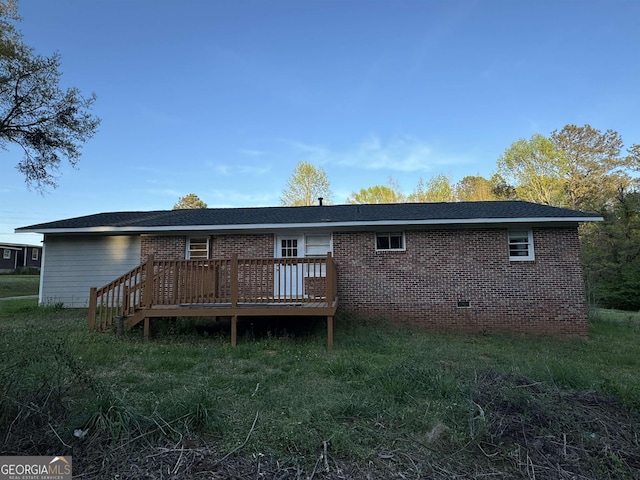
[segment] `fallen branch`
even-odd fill
[[[243,443],[229,452],[224,456],[213,464],[213,466],[216,466],[241,449],[247,444],[249,439],[251,435],[254,430],[257,420],[258,420],[259,412],[257,412],[252,425]]]
[[[51,424],[52,423],[48,423],[48,425],[58,439],[64,446],[68,448],[72,448],[71,445],[69,445],[61,439],[61,438]]]

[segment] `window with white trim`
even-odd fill
[[[9,249],[3,249],[3,259],[11,259],[11,250]]]
[[[509,259],[511,261],[531,261],[535,259],[534,252],[533,237],[532,230],[509,230],[508,235]]]
[[[32,256],[31,254],[32,261],[37,261],[39,257],[39,250],[35,248],[33,249],[32,250]]]
[[[380,232],[376,234],[376,251],[400,251],[405,250],[405,238],[403,232]]]
[[[331,251],[331,234],[326,234],[322,235],[305,235],[305,257],[326,257],[327,253]]]
[[[204,237],[194,237],[188,239],[187,252],[187,259],[209,259],[209,251],[208,238]]]

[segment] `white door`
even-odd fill
[[[300,235],[291,235],[289,236],[276,236],[276,246],[275,257],[284,260],[275,265],[274,297],[278,299],[299,299],[304,297],[303,264],[292,260],[287,261],[287,259],[304,258],[303,237]]]

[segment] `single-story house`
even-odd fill
[[[8,273],[16,271],[32,269],[37,270],[41,268],[41,256],[42,246],[11,243],[0,243],[0,273]]]
[[[178,315],[187,307],[195,315],[205,315],[205,308],[227,308],[217,315],[263,314],[276,303],[281,307],[317,306],[307,313],[332,316],[336,309],[364,316],[386,317],[391,322],[441,329],[476,331],[503,331],[582,336],[587,335],[587,310],[578,241],[579,223],[603,220],[599,215],[521,201],[426,203],[204,209],[102,213],[19,228],[15,231],[44,233],[44,245],[40,302],[62,302],[69,307],[100,307],[106,295],[115,314],[134,315],[136,309],[147,309],[132,324],[155,314],[153,308],[165,308],[164,315]],[[243,306],[254,310],[238,310]]]

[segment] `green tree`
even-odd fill
[[[606,130],[604,133],[588,125],[579,127],[574,125],[566,125],[565,127],[552,133],[550,138],[556,148],[563,153],[566,163],[565,180],[564,187],[568,206],[572,208],[602,211],[606,205],[610,205],[620,189],[630,189],[633,179],[629,176],[630,171],[640,171],[640,158],[637,145],[630,147],[628,156],[621,156],[623,142],[621,136],[613,130]]]
[[[587,291],[591,303],[613,308],[628,310],[640,310],[640,190],[625,191],[621,189],[612,203],[605,206],[602,213],[605,221],[583,226],[581,230],[581,252],[583,260]]]
[[[377,185],[364,189],[362,189],[358,192],[352,192],[348,198],[346,203],[355,204],[370,204],[393,203],[403,203],[406,199],[405,195],[401,192],[398,183],[391,178],[390,178],[387,185]]]
[[[451,202],[456,200],[455,195],[455,188],[452,184],[451,179],[445,175],[440,175],[431,178],[426,184],[421,177],[413,193],[408,196],[408,201],[413,202]]]
[[[318,167],[306,162],[299,162],[296,166],[292,174],[287,183],[286,189],[282,191],[281,202],[283,205],[294,206],[306,206],[315,205],[320,197],[326,203],[330,203],[331,199],[330,184],[326,174],[322,167]]]
[[[497,200],[498,198],[493,188],[491,181],[481,176],[465,176],[456,184],[455,189],[456,196],[458,201],[486,201]]]
[[[514,186],[509,184],[499,173],[495,173],[490,177],[489,181],[491,185],[492,192],[495,196],[497,200],[513,200],[517,199],[515,188]]]
[[[497,161],[498,173],[510,184],[515,185],[516,196],[523,200],[557,206],[562,206],[566,205],[564,184],[568,169],[566,156],[555,145],[551,140],[539,134],[534,134],[529,140],[521,139],[512,144]]]
[[[498,161],[498,173],[508,190],[514,186],[517,198],[583,210],[599,212],[605,218],[603,222],[585,225],[580,227],[580,240],[587,290],[591,302],[612,308],[640,309],[640,180],[637,175],[640,170],[640,145],[636,144],[627,149],[626,155],[622,153],[623,141],[619,134],[612,130],[600,131],[588,125],[581,126],[567,125],[560,130],[553,131],[549,139],[537,134],[529,140],[520,140],[511,145]]]
[[[0,1],[0,148],[7,149],[9,145],[21,146],[23,158],[16,167],[24,176],[27,184],[41,191],[49,187],[55,187],[61,157],[65,157],[72,166],[76,166],[79,158],[81,145],[96,133],[100,120],[88,112],[96,100],[95,93],[85,99],[77,88],[70,88],[65,91],[60,88],[60,55],[56,53],[49,57],[37,55],[32,48],[22,43],[22,36],[13,23],[19,19],[15,0]]]
[[[199,198],[196,194],[191,193],[179,198],[178,202],[173,206],[173,210],[184,209],[192,209],[207,208],[207,204]]]

